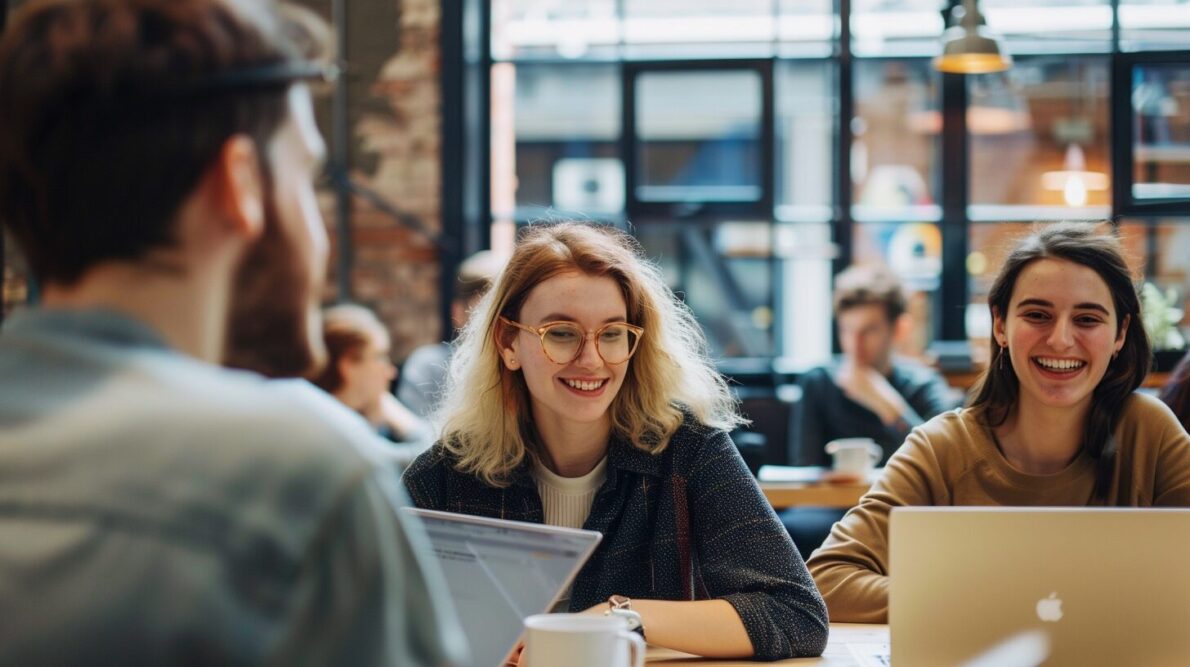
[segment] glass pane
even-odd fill
[[[942,0],[855,0],[852,4],[851,28],[852,32],[852,52],[858,56],[934,56],[940,52],[940,37],[944,29],[942,10],[946,3]]]
[[[987,305],[987,297],[993,282],[1008,253],[1019,239],[1029,234],[1035,226],[1030,223],[996,223],[992,224],[974,224],[969,226],[969,251],[965,261],[966,274],[968,279],[968,304],[965,314],[965,329],[971,345],[972,361],[976,367],[986,366],[990,355],[990,340],[992,329],[992,321]]]
[[[851,126],[854,139],[851,151],[851,176],[853,183],[853,215],[856,220],[901,222],[935,220],[939,217],[936,192],[941,115],[939,111],[939,76],[931,69],[927,60],[881,60],[855,60],[856,114]]]
[[[762,102],[761,78],[758,72],[747,70],[728,71],[668,72],[644,72],[636,80],[636,111],[640,166],[636,192],[639,200],[665,202],[758,201],[763,193],[760,178],[760,122]]]
[[[898,345],[897,353],[922,359],[933,335],[933,313],[936,307],[934,300],[939,288],[942,265],[942,237],[938,225],[925,223],[879,224],[866,223],[853,225],[853,263],[858,264],[878,264],[886,266],[902,280],[908,299],[908,311],[913,319],[913,333]]]
[[[620,83],[618,66],[574,63],[561,65],[521,64],[515,66],[515,104],[514,108],[516,219],[539,217],[549,209],[601,216],[622,214],[624,206],[624,167],[618,156],[620,131]],[[493,120],[493,144],[495,149],[498,124]],[[493,110],[498,99],[493,86]]]
[[[780,55],[784,57],[820,57],[832,55],[833,50],[833,42],[838,38],[839,24],[834,13],[833,0],[778,0],[777,37],[780,41]]]
[[[1190,198],[1190,63],[1172,64],[1136,65],[1133,70],[1132,101],[1134,112],[1133,136],[1134,154],[1132,195],[1134,199]]]
[[[1080,57],[1036,57],[1020,60],[1006,73],[967,77],[969,101],[968,116],[970,168],[969,185],[972,220],[1090,219],[1110,216],[1110,132],[1109,109],[1110,71],[1107,57]]]
[[[979,5],[989,28],[1004,40],[1003,44],[1010,54],[1110,52],[1112,14],[1110,0],[981,0]]]
[[[708,338],[713,356],[734,357],[760,357],[773,355],[774,316],[772,308],[773,294],[772,226],[766,222],[714,223],[699,225],[688,222],[644,221],[637,225],[636,234],[647,254],[659,262],[670,287],[683,298],[694,313]]]
[[[623,0],[624,14],[624,35],[626,54],[628,58],[695,57],[722,57],[743,56],[762,57],[772,55],[776,32],[773,0]]]
[[[1159,326],[1149,328],[1155,349],[1178,349],[1185,346],[1185,341],[1190,340],[1190,218],[1164,218],[1151,221],[1130,219],[1123,221],[1120,228],[1128,247],[1130,264],[1134,267],[1134,272],[1157,289],[1151,292],[1145,305],[1151,310],[1160,307],[1165,309],[1165,317],[1152,317],[1151,321]],[[1159,322],[1177,322],[1178,333],[1172,333],[1173,326],[1160,326]]]
[[[1119,16],[1121,40],[1121,50],[1175,50],[1186,49],[1190,41],[1190,0],[1119,0]]]
[[[617,55],[620,36],[620,22],[617,13],[617,0],[585,0],[578,2],[567,0],[491,0],[491,46],[493,59],[559,58],[608,58]]]
[[[835,91],[835,65],[826,61],[787,61],[778,63],[775,75],[776,112],[775,147],[777,219],[795,222],[822,222],[830,220],[832,214],[833,192],[834,135]]]
[[[807,368],[830,361],[832,340],[832,261],[836,254],[831,238],[831,224],[778,224],[775,228],[777,254],[780,258],[777,282],[777,327],[781,347],[779,352],[793,368]]]

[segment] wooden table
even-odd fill
[[[701,658],[669,649],[650,647],[647,653],[646,662],[651,665],[696,665],[700,667],[755,667],[760,664],[816,665],[822,667],[869,667],[889,664],[876,658],[861,659],[861,656],[870,656],[874,653],[879,653],[887,660],[888,653],[889,633],[887,625],[848,624],[831,624],[827,648],[821,657],[785,660],[774,663],[761,663],[745,660],[732,660]]]
[[[855,506],[863,495],[870,488],[870,484],[840,484],[783,482],[760,482],[760,488],[774,508],[778,510],[797,506],[807,506],[830,507],[846,509]]]

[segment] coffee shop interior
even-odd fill
[[[942,377],[956,407],[994,359],[988,292],[1014,242],[1048,222],[1081,221],[1119,239],[1140,295],[1154,363],[1140,391],[1158,394],[1190,349],[1190,0],[295,0],[328,20],[339,77],[317,88],[314,109],[329,152],[317,188],[332,247],[323,304],[360,304],[376,314],[391,340],[395,394],[413,351],[451,341],[462,322],[457,298],[467,287],[460,278],[478,252],[497,267],[526,228],[545,222],[582,219],[630,232],[695,318],[748,423],[730,436],[773,507],[825,509],[794,542],[804,558],[821,543],[833,522],[862,498],[887,452],[839,464],[856,449],[833,442],[841,477],[796,459],[791,442],[804,426],[807,373],[844,357],[834,295],[839,274],[858,265],[896,278],[904,298],[893,353]],[[40,301],[40,289],[10,237],[4,239],[1,319]],[[9,12],[29,0],[7,0]]]
[[[319,121],[331,151],[320,199],[335,245],[325,301],[360,302],[375,311],[390,331],[397,366],[418,346],[452,337],[450,307],[459,263],[480,249],[507,255],[519,228],[537,221],[579,218],[629,228],[696,316],[753,425],[736,438],[750,466],[786,463],[799,374],[839,353],[831,306],[832,277],[851,264],[884,266],[902,281],[912,326],[897,342],[897,353],[937,367],[958,392],[971,386],[987,357],[990,321],[984,297],[1010,243],[1040,221],[1107,220],[1106,232],[1119,235],[1144,296],[1146,323],[1157,354],[1149,385],[1157,388],[1182,354],[1190,328],[1190,45],[1190,5],[1183,0],[900,0],[398,0],[366,3],[302,0],[332,22],[343,76],[319,99]],[[39,297],[11,242],[5,245],[5,313]]]
[[[1144,296],[1145,322],[1157,353],[1149,387],[1159,387],[1182,354],[1190,328],[1190,55],[1190,5],[1183,0],[532,0],[394,0],[366,3],[302,0],[332,22],[342,76],[318,98],[319,121],[331,153],[319,192],[334,244],[326,302],[353,301],[375,310],[392,335],[392,360],[399,366],[417,346],[452,338],[451,303],[460,262],[481,249],[508,254],[518,229],[537,221],[579,218],[630,229],[696,317],[753,424],[734,435],[750,467],[789,463],[787,444],[799,396],[798,374],[839,354],[831,301],[832,277],[851,264],[882,266],[901,279],[912,324],[895,351],[938,368],[958,393],[970,387],[987,359],[990,321],[984,297],[1010,243],[1040,221],[1109,221],[1104,232],[1119,235]],[[38,292],[11,243],[5,244],[4,312],[38,301]]]

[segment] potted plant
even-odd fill
[[[1154,356],[1153,370],[1160,372],[1172,370],[1184,354],[1186,342],[1179,328],[1183,315],[1183,310],[1176,306],[1179,302],[1176,292],[1171,288],[1163,292],[1151,282],[1144,282],[1141,292],[1141,303],[1143,324],[1152,344]]]

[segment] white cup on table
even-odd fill
[[[843,438],[829,442],[825,447],[825,452],[833,457],[832,469],[835,473],[851,475],[866,479],[869,473],[873,470],[884,454],[882,448],[870,438]]]
[[[577,667],[644,667],[645,645],[642,637],[629,629],[626,619],[614,616],[596,616],[577,614],[536,614],[525,619],[525,653],[528,667],[556,667],[560,665]]]

